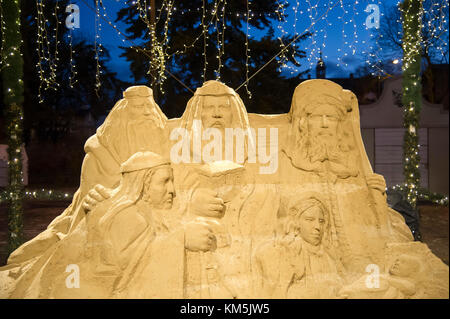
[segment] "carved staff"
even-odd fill
[[[359,107],[357,98],[351,91],[347,91],[348,97],[350,100],[352,107],[352,112],[350,118],[352,126],[354,141],[359,153],[360,159],[360,171],[363,175],[368,189],[369,198],[370,202],[370,206],[376,219],[376,223],[377,229],[382,233],[390,231],[387,215],[386,199],[380,192],[370,187],[367,182],[368,178],[374,175],[373,170],[366,153],[361,134],[360,127],[360,122]]]

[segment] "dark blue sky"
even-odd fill
[[[274,21],[273,25],[278,35],[283,31],[289,34],[302,33],[311,25],[310,11],[315,18],[324,17],[310,30],[315,32],[315,38],[302,43],[306,49],[309,58],[300,60],[302,65],[301,70],[315,67],[319,55],[319,51],[322,50],[327,69],[327,77],[347,77],[358,67],[364,65],[364,61],[370,48],[374,43],[371,39],[371,35],[374,36],[375,29],[366,28],[365,22],[367,17],[370,13],[364,11],[369,4],[375,4],[379,6],[381,14],[379,23],[383,23],[383,15],[384,7],[394,5],[398,0],[346,0],[342,1],[334,0],[329,1],[319,0],[288,0],[290,6],[284,11],[288,16],[287,21],[281,24]],[[101,20],[101,28],[100,35],[102,45],[108,49],[112,58],[108,66],[112,71],[117,72],[119,78],[126,81],[133,81],[128,63],[125,59],[119,57],[122,51],[119,47],[120,45],[131,46],[128,41],[123,42],[123,38],[110,26],[105,21]],[[94,20],[95,14],[81,1],[72,1],[80,6],[80,28],[74,30],[74,36],[80,36],[93,42],[95,35]],[[125,5],[125,0],[104,0],[107,15],[120,31],[125,32],[126,25],[122,23],[114,23],[117,11]],[[255,29],[250,29],[250,36],[261,37],[266,31],[261,32]],[[327,14],[323,15],[329,7],[334,7]],[[297,7],[297,21],[294,11]],[[86,0],[90,5],[94,1]],[[291,72],[288,68],[282,72]],[[315,76],[314,70],[311,76]]]

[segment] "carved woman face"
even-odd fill
[[[300,215],[297,220],[296,225],[296,230],[302,239],[307,242],[315,246],[320,245],[323,235],[325,223],[325,220],[323,212],[321,208],[317,206],[314,206],[309,208]]]
[[[143,198],[150,203],[153,208],[162,209],[168,209],[172,208],[173,202],[174,196],[175,198],[174,179],[172,169],[169,165],[155,170],[153,173],[145,183],[144,189],[144,193]]]
[[[201,117],[203,128],[217,128],[223,130],[226,128],[231,128],[233,117],[232,113],[230,100],[228,96],[205,96],[204,98]]]

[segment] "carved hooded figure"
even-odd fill
[[[153,94],[152,89],[145,86],[133,86],[124,91],[123,96],[124,98],[118,101],[112,109],[101,126],[97,130],[97,137],[101,145],[105,147],[117,163],[122,163],[127,160],[130,156],[139,151],[144,151],[151,150],[159,154],[165,154],[160,150],[161,146],[160,139],[153,134],[162,134],[166,124],[167,118],[153,99]]]
[[[120,165],[132,155],[138,151],[152,151],[162,154],[166,154],[166,145],[160,143],[166,136],[165,127],[167,118],[153,99],[152,90],[145,86],[131,86],[123,94],[124,98],[118,101],[106,118],[104,123],[97,129],[97,134],[93,135],[86,141],[85,148],[86,155],[83,162],[81,173],[80,187],[74,195],[71,205],[50,223],[47,229],[31,240],[25,243],[12,253],[8,260],[8,265],[17,268],[19,273],[32,262],[73,230],[84,217],[85,212],[82,206],[84,197],[95,185],[100,184],[111,189],[117,186],[120,180]]]

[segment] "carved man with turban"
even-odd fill
[[[295,89],[289,114],[290,120],[288,140],[282,151],[281,165],[282,171],[281,180],[287,182],[286,191],[293,187],[302,190],[313,190],[326,195],[331,211],[332,238],[344,261],[350,271],[362,272],[369,263],[383,263],[383,247],[387,241],[412,241],[412,236],[401,215],[389,209],[385,197],[385,182],[382,176],[373,173],[364,150],[360,133],[358,107],[357,100],[353,93],[328,80],[310,80],[302,83]]]

